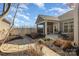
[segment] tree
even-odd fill
[[[11,4],[10,3],[6,4],[4,2],[3,7],[3,11],[1,15],[0,16],[0,20],[4,20],[2,19],[6,16],[10,9]]]
[[[6,43],[4,42],[7,41],[9,34],[13,27],[16,16],[17,12],[18,12],[19,4],[18,4],[16,8],[15,14],[13,18],[13,21],[10,28],[9,29],[5,37],[3,42],[2,43],[2,44]]]

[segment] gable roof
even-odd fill
[[[57,17],[55,16],[51,16],[43,15],[39,15],[37,18],[36,23],[38,23],[42,21],[48,20],[59,21],[72,19],[74,18],[74,10],[71,10]]]
[[[12,23],[8,20],[4,18],[2,21],[8,23],[6,24],[10,24]]]
[[[57,17],[61,20],[65,20],[72,19],[74,18],[74,10],[70,10],[72,11],[69,11]]]
[[[42,15],[38,15],[36,22],[37,23],[41,21],[49,20],[52,21],[59,21],[58,17],[52,16]]]
[[[38,15],[45,20],[45,19],[48,20],[59,20],[58,17],[52,16],[42,15]]]

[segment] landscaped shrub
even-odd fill
[[[41,54],[37,53],[37,52],[31,45],[27,51],[26,49],[26,53],[29,53],[30,56],[39,56]]]
[[[27,36],[31,37],[31,35],[29,34],[25,34],[25,36]]]
[[[36,33],[32,33],[30,34],[26,34],[26,36],[28,36],[34,39],[39,38],[44,38],[46,36],[44,34]]]
[[[40,39],[37,41],[37,44],[45,44],[44,40]]]
[[[63,43],[61,47],[64,49],[71,48],[72,46],[71,42],[69,41],[64,41],[64,45]]]
[[[44,41],[50,41],[52,39],[48,38],[43,38]]]
[[[62,46],[62,42],[59,40],[57,40],[53,42],[54,45],[59,47]]]
[[[54,43],[54,45],[62,48],[63,49],[69,48],[73,46],[72,45],[71,43],[73,42],[61,39],[58,40],[54,41],[53,45]]]
[[[41,43],[36,43],[33,48],[33,46],[28,46],[30,47],[26,50],[26,54],[27,52],[32,56],[42,56],[43,55],[42,50],[42,44]]]
[[[50,41],[52,39],[48,38],[47,37],[47,41]]]
[[[42,39],[45,45],[48,46],[53,46],[53,42],[55,41],[49,38],[44,38]]]

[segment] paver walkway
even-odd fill
[[[49,34],[49,36],[48,34],[46,38],[49,38],[54,40],[58,38],[58,35],[56,34]]]

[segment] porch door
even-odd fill
[[[58,28],[56,24],[53,26],[53,30],[54,34],[58,32]]]
[[[48,25],[47,30],[48,34],[53,34],[53,26],[52,25]]]

